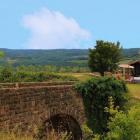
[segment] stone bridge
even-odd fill
[[[15,129],[15,127],[22,129],[23,132],[32,132],[35,126],[41,130],[42,135],[41,137],[45,136],[52,128],[57,131],[64,131],[71,132],[73,137],[72,140],[78,140],[82,139],[82,135],[81,126],[85,121],[84,107],[83,104],[82,99],[79,94],[77,94],[73,87],[73,83],[71,82],[62,82],[56,83],[58,82],[52,83],[24,83],[0,84],[0,130],[7,130]]]

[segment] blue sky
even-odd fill
[[[140,47],[140,41],[139,43],[140,33],[140,1],[138,0],[88,0],[31,0],[1,0],[0,3],[0,48],[33,49],[44,49],[67,48],[88,48],[94,46],[96,40],[101,40],[99,39],[110,41],[120,41],[124,48],[131,48]]]

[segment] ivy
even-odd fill
[[[111,97],[112,97],[114,102],[114,106],[118,106],[121,108],[119,109],[124,109],[124,106],[127,101],[127,98],[125,92],[126,94],[127,90],[125,83],[122,81],[116,80],[115,78],[109,77],[101,77],[99,78],[93,78],[87,81],[80,83],[77,84],[76,87],[75,87],[79,94],[81,94],[85,108],[85,112],[87,117],[87,124],[89,128],[91,128],[94,133],[98,133],[100,134],[108,131],[107,127],[107,123],[109,118],[109,113],[105,112],[104,109],[104,108],[108,106],[108,98]]]

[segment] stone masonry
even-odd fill
[[[82,99],[79,94],[76,93],[73,87],[73,83],[71,82],[64,83],[62,82],[58,82],[60,83],[54,82],[56,83],[26,83],[0,84],[0,130],[10,130],[16,128],[14,127],[19,127],[26,131],[30,129],[35,126],[40,127],[44,122],[48,120],[52,117],[56,115],[61,115],[61,114],[69,116],[75,120],[80,127],[85,121],[85,117],[83,104]]]

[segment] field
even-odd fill
[[[80,81],[84,81],[92,77],[91,76],[89,73],[59,73],[60,75],[65,76],[72,76],[79,80]]]
[[[140,99],[140,84],[129,84],[127,85],[129,92],[129,94],[133,97],[137,99]]]

